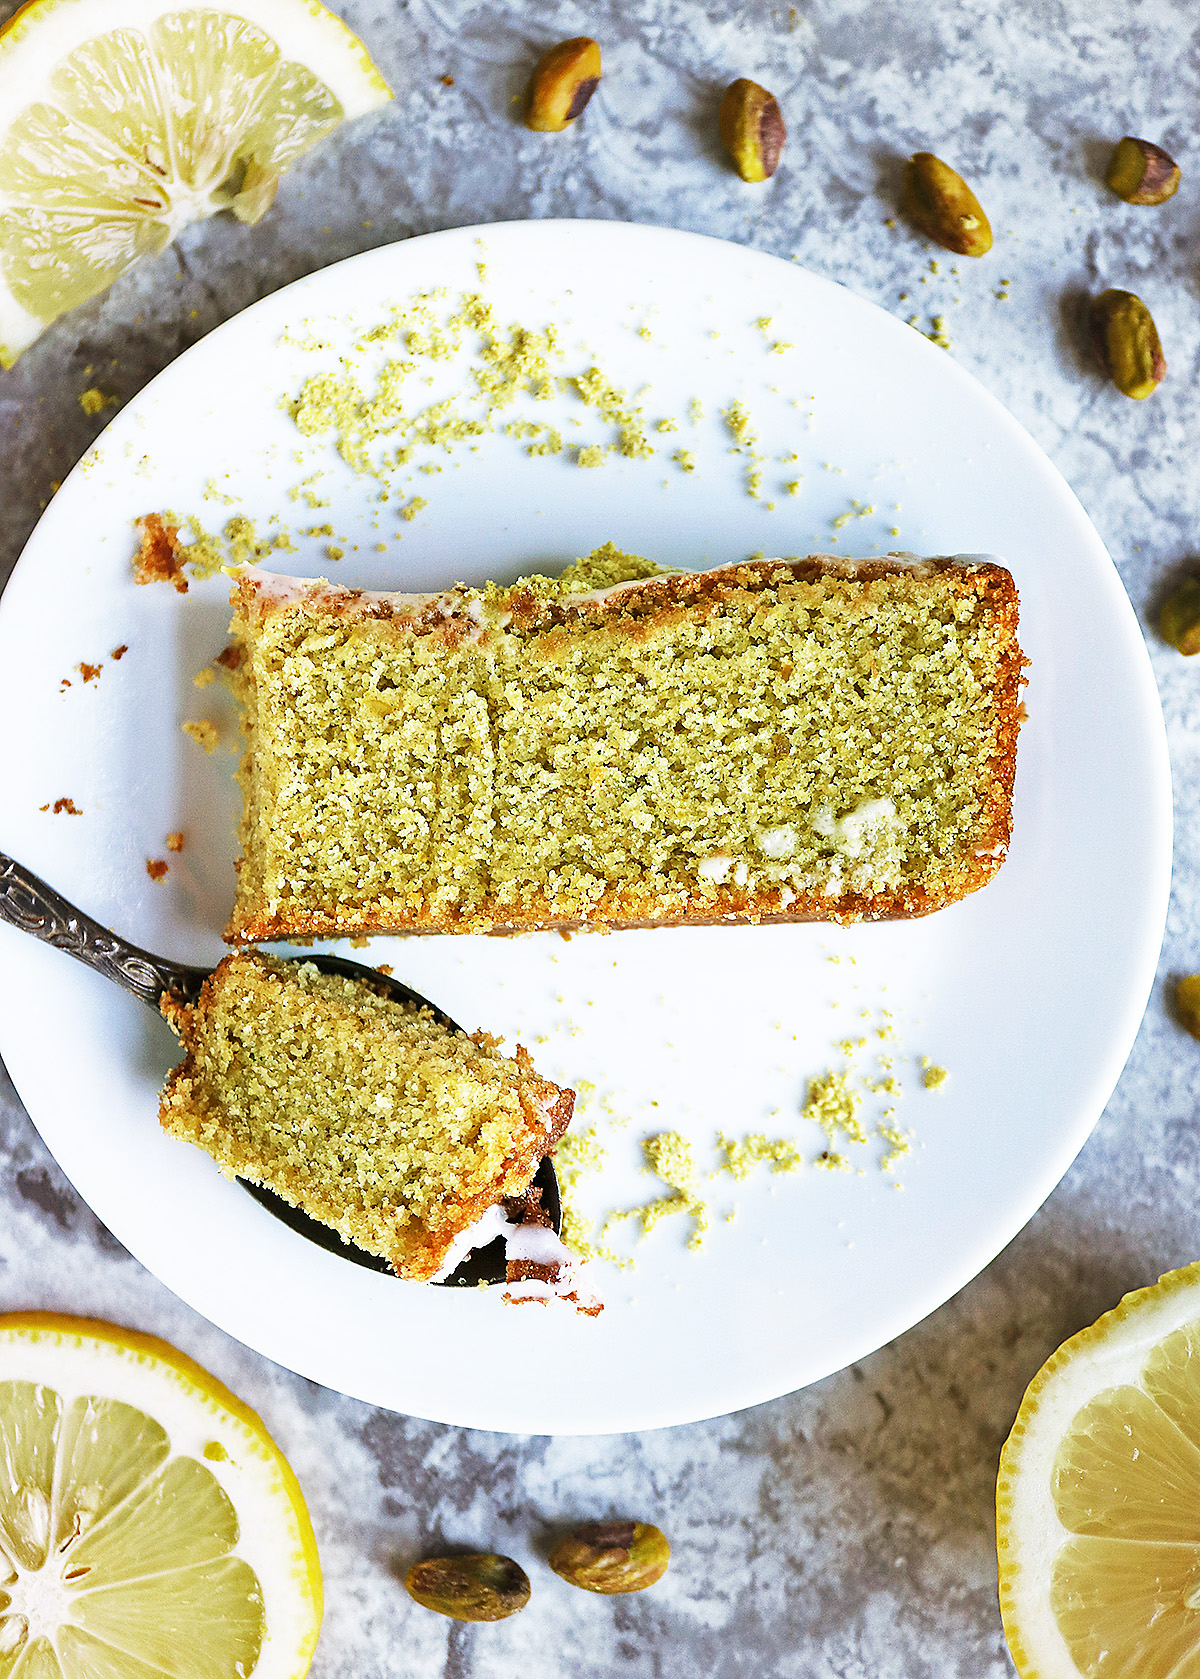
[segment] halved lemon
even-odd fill
[[[1039,1372],[1026,1394],[1001,1459],[997,1493],[1000,1606],[1012,1656],[1023,1679],[1200,1679],[1200,1269],[1199,1262],[1125,1297],[1117,1307],[1063,1345]]]
[[[378,107],[392,96],[358,38],[316,0],[236,0],[236,4],[189,8],[159,0],[29,0],[0,32],[0,363],[7,367],[55,318],[103,291],[141,256],[161,251],[187,223],[229,208],[243,221],[256,222],[270,206],[282,171],[344,120]]]
[[[89,1320],[37,1313],[0,1317],[0,1679],[299,1679],[309,1668],[322,1616],[321,1573],[313,1534],[299,1484],[257,1415],[184,1355],[155,1338]]]

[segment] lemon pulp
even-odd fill
[[[1058,1451],[1054,1472],[1054,1501],[1061,1522],[1073,1536],[1055,1558],[1051,1595],[1056,1620],[1081,1674],[1108,1672],[1136,1674],[1139,1679],[1188,1679],[1200,1675],[1200,1323],[1191,1323],[1156,1344],[1143,1366],[1140,1383],[1102,1391],[1077,1414]]]
[[[68,1406],[53,1389],[28,1382],[0,1383],[0,1549],[10,1565],[0,1609],[0,1675],[7,1675],[23,1653],[41,1674],[87,1679],[96,1672],[137,1676],[145,1663],[176,1674],[252,1674],[263,1637],[263,1605],[257,1577],[245,1561],[229,1555],[240,1536],[236,1512],[211,1471],[191,1457],[171,1457],[168,1435],[154,1420],[130,1405],[97,1397],[78,1398]]]
[[[251,0],[240,16],[209,7],[158,12],[146,1],[114,0],[102,6],[73,0],[32,0],[0,34],[0,359],[6,366],[55,318],[104,290],[139,258],[161,251],[187,223],[229,208],[243,221],[255,222],[270,208],[281,173],[346,118],[382,104],[391,95],[355,36],[314,0]]]
[[[1058,1351],[1031,1384],[1002,1458],[997,1500],[1001,1604],[1014,1661],[1025,1679],[1200,1679],[1200,1315],[1200,1265],[1195,1265],[1133,1295]]]
[[[307,1672],[320,1622],[320,1568],[299,1487],[257,1418],[183,1355],[149,1338],[74,1319],[0,1319],[0,1679],[294,1679]],[[67,1377],[66,1382],[3,1376],[3,1370],[22,1363]],[[74,1376],[100,1391],[71,1391]],[[123,1392],[150,1402],[150,1409],[119,1395]]]

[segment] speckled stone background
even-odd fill
[[[1172,741],[1178,823],[1175,888],[1158,983],[1126,1072],[1091,1141],[1045,1208],[1002,1256],[957,1298],[889,1348],[817,1387],[727,1419],[643,1436],[554,1441],[463,1432],[370,1409],[282,1372],[206,1325],[139,1268],[72,1193],[9,1088],[0,1101],[0,1309],[39,1306],[94,1313],[169,1336],[261,1410],[301,1475],[322,1547],[329,1603],[317,1679],[734,1676],[792,1679],[995,1679],[1009,1671],[996,1602],[992,1497],[998,1453],[1027,1381],[1059,1341],[1162,1270],[1200,1256],[1199,1046],[1170,1019],[1170,979],[1199,966],[1200,672],[1155,637],[1156,604],[1192,561],[1200,504],[1200,141],[1200,26],[1193,0],[807,0],[795,6],[688,0],[347,0],[342,9],[397,90],[396,102],[300,164],[261,227],[208,223],[53,331],[0,381],[0,575],[7,575],[47,498],[103,422],[83,416],[77,397],[92,382],[124,400],[189,344],[246,304],[309,270],[376,244],[447,226],[531,216],[602,216],[696,229],[790,256],[900,314],[944,315],[954,355],[1013,411],[1063,470],[1106,540],[1146,629]],[[672,1572],[651,1594],[611,1601],[572,1591],[540,1563],[556,1522],[612,1512],[655,1515],[675,1544]],[[963,279],[918,278],[933,253],[901,226],[889,226],[903,157],[929,147],[956,164],[976,186],[997,230],[996,251]],[[439,1541],[507,1550],[536,1578],[530,1610],[496,1627],[458,1628],[411,1605],[399,1581],[409,1563]],[[1163,389],[1141,406],[1108,389],[1079,350],[1077,298],[1109,284],[1137,290],[1155,313],[1171,368]],[[532,136],[517,124],[515,99],[537,54],[552,41],[586,31],[602,42],[606,77],[581,124],[564,136]],[[714,131],[719,92],[739,74],[776,91],[792,137],[771,184],[747,188],[723,166]],[[1165,208],[1124,207],[1101,184],[1110,144],[1125,132],[1162,142],[1183,165],[1184,188]]]

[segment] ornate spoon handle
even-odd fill
[[[194,1001],[210,969],[174,964],[126,942],[75,907],[42,880],[8,856],[0,852],[0,920],[59,948],[155,1008],[163,994],[172,990],[188,1001]]]

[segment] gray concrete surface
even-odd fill
[[[321,1544],[330,1601],[316,1679],[517,1679],[518,1675],[831,1679],[996,1679],[1010,1671],[996,1605],[991,1499],[998,1453],[1026,1384],[1048,1352],[1130,1289],[1200,1255],[1199,1048],[1170,1019],[1169,979],[1198,967],[1200,672],[1155,638],[1156,603],[1192,556],[1200,498],[1200,294],[1200,26],[1189,0],[802,0],[794,7],[749,1],[352,0],[342,8],[396,88],[396,102],[299,165],[261,227],[208,223],[55,329],[0,381],[0,576],[7,575],[49,494],[104,421],[83,415],[77,396],[93,381],[124,399],[217,322],[302,273],[372,245],[442,227],[526,216],[601,216],[688,227],[792,256],[905,317],[904,290],[947,319],[952,350],[1038,439],[1070,481],[1108,544],[1148,634],[1171,737],[1178,824],[1175,888],[1158,983],[1125,1074],[1089,1144],[1041,1213],[984,1274],[926,1322],[860,1365],[805,1391],[726,1419],[642,1436],[558,1441],[473,1434],[373,1410],[278,1370],[195,1317],[125,1254],[71,1191],[10,1090],[0,1095],[0,1310],[33,1305],[94,1313],[163,1333],[203,1361],[264,1414],[304,1481]],[[902,228],[888,227],[903,157],[928,147],[949,158],[977,185],[998,234],[987,277],[1011,281],[1008,302],[979,280],[959,306],[942,280],[916,285],[932,252]],[[613,1602],[570,1591],[536,1563],[557,1521],[616,1508],[658,1512],[676,1547],[672,1573],[652,1594]],[[412,1606],[399,1582],[408,1563],[439,1539],[503,1548],[539,1569],[534,1606],[503,1626],[459,1629]],[[1152,401],[1135,406],[1108,389],[1080,356],[1074,299],[1111,283],[1139,291],[1156,315],[1171,367]],[[576,131],[546,140],[518,126],[513,101],[541,47],[584,31],[603,42],[606,80]],[[777,92],[792,135],[778,177],[751,200],[723,165],[713,136],[719,92],[734,75],[750,75]],[[1160,210],[1123,207],[1101,185],[1109,145],[1129,131],[1164,143],[1184,166],[1184,189]]]

